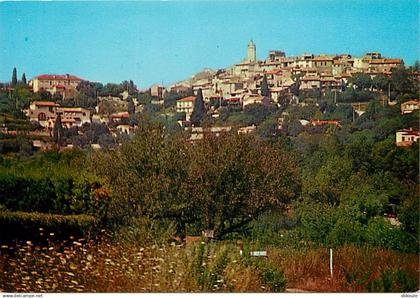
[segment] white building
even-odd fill
[[[179,113],[183,113],[183,111],[186,115],[186,121],[189,121],[194,108],[195,96],[190,96],[177,100],[176,105],[176,111]]]

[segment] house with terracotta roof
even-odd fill
[[[204,127],[206,128],[200,127],[192,127],[191,130],[191,135],[189,139],[192,142],[197,141],[203,139],[205,135],[213,135],[217,137],[218,137],[223,134],[228,133],[232,130],[232,126],[214,126],[212,127]]]
[[[30,121],[39,123],[41,126],[46,127],[49,119],[55,119],[56,115],[56,111],[59,106],[57,103],[48,101],[35,101],[31,103],[29,108],[26,112],[27,116],[28,116]]]
[[[63,98],[73,98],[77,93],[76,87],[83,80],[76,76],[68,74],[63,75],[49,74],[44,74],[35,77],[29,81],[29,86],[33,87],[33,92],[38,92],[44,90],[48,92],[53,95],[56,94],[60,94]]]
[[[300,85],[299,89],[301,90],[320,89],[321,85],[321,80],[319,76],[315,76],[309,75],[310,76],[305,76],[300,79],[301,84]]]
[[[377,72],[381,73],[386,72],[390,72],[392,68],[395,68],[404,64],[403,60],[402,59],[386,58],[384,59],[374,59],[369,62],[369,71],[372,72]]]
[[[192,113],[193,112],[194,104],[196,97],[194,96],[187,96],[189,97],[185,97],[176,101],[176,109],[177,113],[185,113],[186,115],[186,121],[189,121]]]
[[[165,90],[164,86],[157,84],[155,84],[150,87],[150,95],[154,97],[163,98],[164,92],[165,94]]]
[[[77,122],[74,118],[68,117],[62,117],[61,119],[61,123],[63,128],[70,128],[76,126],[80,126],[76,124]],[[47,123],[46,128],[50,130],[50,131],[53,130],[55,124],[56,118],[52,118],[47,121]]]
[[[286,56],[285,52],[276,50],[271,50],[270,52],[269,50],[268,56],[266,60],[267,61],[273,62],[276,61],[281,61],[283,57],[284,59]]]
[[[258,94],[249,93],[245,95],[243,99],[243,107],[244,107],[251,104],[263,104],[264,98],[265,97]]]
[[[57,115],[59,112],[62,116],[64,120],[65,118],[69,119],[73,119],[75,121],[71,122],[74,124],[71,126],[81,126],[85,123],[89,123],[91,122],[90,115],[90,110],[79,107],[58,107],[56,111]]]
[[[123,122],[128,121],[129,117],[129,113],[127,112],[121,112],[119,113],[115,113],[110,115],[110,120],[113,122],[119,123]]]
[[[90,123],[90,111],[86,109],[78,107],[60,107],[60,105],[54,102],[46,101],[35,101],[31,103],[29,108],[26,113],[30,121],[39,123],[42,126],[46,128],[52,128],[55,122],[57,116],[59,113],[62,117],[63,128],[64,127],[81,126],[85,123]]]
[[[117,124],[116,130],[120,132],[120,133],[124,133],[128,135],[133,135],[136,127],[132,125],[128,124],[119,124],[118,126]]]
[[[401,147],[405,147],[410,146],[416,142],[418,142],[420,135],[420,131],[416,129],[410,128],[406,129],[402,129],[397,131],[396,134],[396,146]]]
[[[419,110],[420,108],[420,101],[418,100],[412,100],[402,103],[400,109],[401,109],[401,113],[402,115],[407,114],[413,113],[415,110]]]
[[[256,126],[254,125],[250,125],[252,126],[240,127],[239,126],[237,133],[240,134],[248,134],[252,133],[256,131]]]
[[[324,55],[319,55],[321,56],[316,56],[311,59],[311,67],[315,68],[319,71],[324,71],[328,70],[332,71],[333,63],[333,57]]]
[[[334,125],[338,128],[342,128],[340,121],[336,120],[326,120],[312,119],[310,122],[312,126],[319,126],[330,125]]]
[[[226,105],[230,106],[241,107],[242,105],[242,101],[241,97],[229,97],[224,99],[224,103],[226,103]]]
[[[342,81],[331,76],[327,75],[321,75],[320,80],[321,84],[321,91],[324,93],[328,91],[332,91],[337,90],[335,91],[340,91],[342,86]]]

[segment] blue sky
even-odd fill
[[[44,73],[70,73],[92,81],[115,82],[131,79],[140,87],[146,87],[154,83],[169,84],[189,77],[203,68],[223,68],[240,61],[246,54],[246,45],[252,38],[257,46],[257,58],[264,59],[270,49],[284,50],[288,56],[306,53],[348,53],[358,56],[369,51],[379,51],[386,56],[403,58],[407,64],[412,64],[419,56],[419,11],[420,3],[416,0],[375,0],[333,1],[329,0],[247,1],[219,1],[202,1],[72,2],[0,2],[0,81],[10,81],[13,67],[17,67],[19,79],[23,71],[28,78]]]

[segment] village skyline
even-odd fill
[[[251,38],[257,45],[257,60],[264,60],[270,50],[284,51],[288,57],[301,55],[305,53],[334,55],[339,54],[350,54],[358,58],[369,52],[381,52],[384,57],[397,57],[403,59],[406,65],[413,65],[418,57],[418,47],[416,43],[418,34],[418,1],[412,1],[368,1],[366,5],[360,1],[350,1],[343,5],[339,3],[319,1],[276,2],[270,1],[245,3],[240,1],[226,2],[201,2],[193,4],[187,1],[152,2],[87,2],[83,3],[61,2],[6,2],[0,3],[0,25],[2,33],[0,37],[0,60],[3,66],[0,70],[0,81],[10,81],[11,68],[15,67],[29,78],[42,74],[52,73],[61,74],[69,73],[77,75],[84,79],[105,83],[132,80],[142,89],[155,84],[169,85],[188,78],[205,68],[221,69],[240,62],[244,57],[243,47]],[[317,26],[324,30],[314,30]]]

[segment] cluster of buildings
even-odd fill
[[[38,123],[41,126],[45,128],[52,129],[58,116],[61,115],[61,120],[63,127],[69,128],[73,126],[79,127],[86,123],[91,123],[91,115],[89,110],[79,107],[62,107],[57,103],[49,101],[35,101],[30,104],[29,109],[25,111],[30,121]]]
[[[80,127],[87,123],[103,123],[108,124],[113,123],[115,124],[111,131],[115,136],[118,133],[125,133],[129,135],[133,134],[135,127],[129,124],[129,112],[122,112],[114,113],[108,116],[104,116],[96,114],[92,114],[89,109],[78,107],[62,107],[57,103],[49,101],[35,101],[30,104],[29,109],[24,111],[27,116],[32,123],[36,123],[42,127],[46,131],[52,132],[53,129],[59,115],[61,119],[61,124],[63,128]]]
[[[190,80],[180,82],[166,88],[161,85],[153,85],[149,90],[152,97],[162,99],[165,92],[190,93],[192,89],[194,95],[185,97],[176,101],[176,112],[185,113],[185,121],[189,122],[194,107],[197,91],[201,89],[205,104],[209,107],[213,116],[217,116],[217,107],[222,106],[232,106],[242,109],[249,104],[271,102],[279,104],[280,97],[285,96],[291,103],[299,101],[292,90],[307,91],[316,90],[322,93],[330,91],[340,92],[348,83],[348,79],[356,73],[364,73],[369,75],[373,78],[378,75],[389,76],[393,68],[404,65],[403,59],[386,58],[377,52],[368,53],[361,57],[354,57],[349,54],[331,55],[322,55],[305,54],[293,57],[287,57],[284,51],[270,51],[265,60],[258,60],[256,56],[256,46],[251,40],[247,47],[247,56],[242,61],[227,68],[216,71],[208,70]],[[80,127],[85,123],[116,123],[115,127],[120,131],[129,134],[133,133],[134,127],[128,124],[130,115],[126,112],[115,113],[106,115],[104,103],[127,102],[118,98],[98,98],[98,103],[95,112],[79,107],[62,107],[58,103],[47,101],[36,101],[31,103],[29,109],[25,111],[31,122],[35,122],[47,130],[51,131],[59,114],[63,126],[68,128],[76,126]],[[52,95],[60,95],[62,99],[73,98],[78,94],[77,87],[83,80],[77,76],[68,74],[60,75],[43,74],[35,77],[28,82],[33,92],[47,91]],[[396,142],[398,146],[407,146],[417,141],[419,137],[418,130],[404,129],[396,132]],[[412,100],[401,104],[401,114],[405,115],[419,109],[419,101]],[[341,128],[341,124],[334,120],[318,120],[314,119],[301,124],[314,126],[331,125]],[[264,76],[267,80],[268,95],[264,96],[260,93]],[[205,132],[196,129],[192,134],[192,139],[200,139]],[[247,133],[255,131],[255,127],[244,127],[242,133]],[[224,132],[225,127],[220,131],[210,131],[216,134]],[[113,104],[116,110],[127,110]],[[279,127],[283,126],[279,118]],[[128,95],[122,94],[124,100]]]
[[[402,129],[397,131],[396,134],[396,145],[399,147],[405,147],[410,146],[419,141],[420,135],[420,131],[417,129],[409,128],[405,128],[407,129]],[[420,109],[420,101],[418,100],[411,100],[405,102],[401,104],[400,108],[401,112],[401,115],[407,115],[412,113]]]
[[[52,95],[60,95],[64,99],[70,98],[74,98],[77,93],[77,87],[82,80],[82,79],[76,76],[68,74],[62,75],[58,75],[44,74],[35,77],[29,81],[29,87],[32,87],[33,92],[37,92],[44,91],[48,92]]]
[[[170,90],[179,92],[192,88],[196,94],[198,89],[202,89],[204,101],[208,103],[212,101],[223,101],[229,104],[244,107],[249,104],[262,102],[264,98],[261,94],[261,82],[266,75],[269,89],[269,96],[272,102],[277,103],[280,95],[291,95],[291,88],[296,85],[297,78],[299,78],[298,88],[303,91],[316,90],[322,93],[329,91],[341,91],[343,86],[347,84],[350,77],[356,73],[368,73],[372,78],[380,74],[388,76],[393,68],[403,65],[403,60],[394,58],[384,58],[381,54],[376,52],[368,53],[362,57],[354,57],[349,54],[333,55],[320,55],[306,54],[294,57],[287,57],[284,51],[270,51],[266,59],[261,61],[256,59],[256,45],[250,40],[247,49],[247,57],[242,61],[228,68],[220,70],[207,77],[193,82],[185,81],[169,86]],[[177,112],[186,112],[188,121],[193,97],[182,98],[177,105]],[[163,91],[162,86],[154,86],[153,94],[157,95]]]

